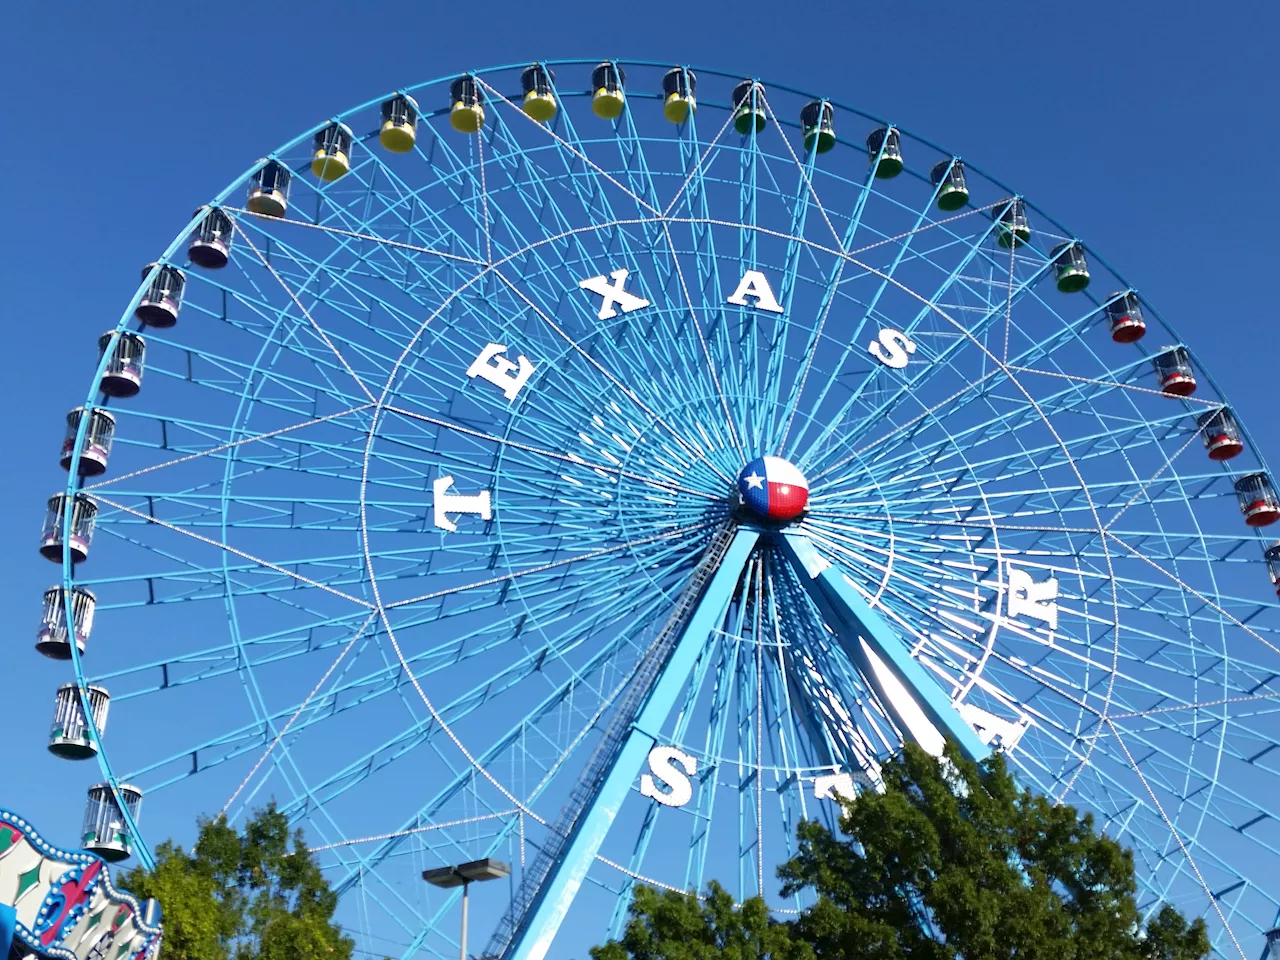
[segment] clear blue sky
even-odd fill
[[[32,650],[41,592],[55,571],[34,552],[45,497],[64,481],[55,461],[65,412],[82,398],[96,359],[95,335],[115,323],[136,285],[139,267],[161,251],[193,211],[252,162],[318,119],[398,86],[492,64],[554,57],[634,57],[711,66],[773,79],[864,107],[971,159],[1054,215],[1105,256],[1165,313],[1221,384],[1272,464],[1280,463],[1280,429],[1274,423],[1278,206],[1275,41],[1280,34],[1280,7],[1273,3],[1078,2],[726,3],[349,3],[280,1],[273,4],[89,3],[10,5],[0,37],[3,134],[0,138],[0,275],[5,278],[10,424],[0,519],[0,565],[8,657],[0,731],[0,805],[26,812],[56,842],[72,843],[78,829],[87,771],[53,761],[43,749],[54,689],[68,674]]]

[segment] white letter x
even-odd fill
[[[580,282],[579,287],[603,296],[603,302],[597,318],[602,320],[611,319],[617,315],[614,305],[619,306],[624,314],[650,305],[650,301],[626,292],[623,288],[624,283],[629,274],[627,269],[619,269],[611,272],[609,276],[613,278],[614,283],[610,284],[604,275],[593,277]]]

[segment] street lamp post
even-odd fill
[[[505,878],[511,874],[510,864],[491,858],[445,867],[424,870],[422,876],[426,882],[441,888],[449,888],[462,887],[462,922],[460,944],[460,960],[467,960],[467,943],[469,887],[472,882],[485,881]]]

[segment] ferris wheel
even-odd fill
[[[1218,953],[1251,960],[1278,919],[1280,553],[1264,537],[1280,506],[1266,463],[1189,346],[1082,240],[965,160],[846,105],[740,76],[647,63],[557,61],[483,70],[407,88],[327,119],[254,164],[190,221],[152,265],[119,323],[104,335],[84,403],[71,412],[40,549],[62,572],[46,595],[37,648],[71,667],[57,698],[51,751],[96,762],[84,830],[89,850],[150,863],[152,846],[202,813],[238,815],[273,798],[304,833],[343,898],[340,917],[364,952],[456,956],[464,890],[426,886],[422,872],[491,857],[510,863],[510,879],[477,892],[471,927],[488,954],[531,960],[580,952],[620,931],[635,883],[685,891],[717,878],[736,898],[760,894],[783,917],[808,903],[779,897],[773,874],[803,817],[835,824],[840,798],[878,788],[880,762],[908,739],[936,753],[948,737],[973,759],[1002,750],[1024,785],[1082,809],[1135,854],[1144,910],[1165,902],[1208,919]]]

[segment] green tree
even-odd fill
[[[169,841],[158,848],[156,870],[149,872],[137,867],[122,878],[122,887],[141,897],[156,897],[164,911],[165,939],[164,954],[171,960],[350,960],[353,943],[332,920],[338,901],[304,842],[301,831],[291,834],[286,817],[272,804],[254,814],[240,833],[222,817],[200,820],[197,844],[191,853]]]
[[[753,899],[737,909],[717,886],[705,903],[688,894],[637,895],[623,939],[593,950],[594,960],[693,960],[706,944],[734,943],[738,956],[790,958],[810,949],[814,957],[847,960],[1202,960],[1210,951],[1203,920],[1188,921],[1167,905],[1143,923],[1138,909],[1132,853],[1098,832],[1091,817],[1017,787],[1001,755],[975,765],[950,746],[941,762],[912,745],[882,767],[884,792],[867,791],[845,806],[837,836],[815,821],[799,825],[797,855],[779,869],[784,897],[805,891],[816,897],[812,906],[791,922],[769,924],[762,904]]]
[[[772,921],[762,898],[752,898],[737,908],[732,898],[721,886],[712,880],[704,900],[689,894],[637,886],[629,921],[621,939],[590,950],[594,960],[753,960],[768,956],[777,960],[813,960],[814,954],[808,944],[793,938],[791,926]]]

